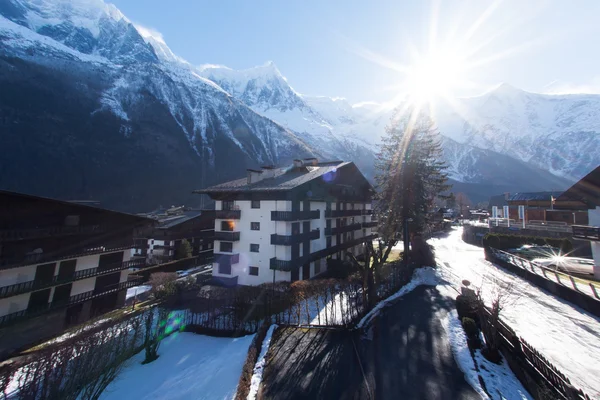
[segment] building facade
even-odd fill
[[[177,252],[184,239],[191,245],[191,255],[198,258],[198,264],[212,262],[215,221],[215,210],[187,210],[182,207],[174,207],[167,210],[163,210],[143,216],[157,220],[157,225],[143,237],[135,239],[136,246],[133,255],[134,259],[143,258],[150,265],[170,262],[178,258]]]
[[[51,330],[59,332],[70,324],[85,321],[91,317],[120,306],[124,303],[126,289],[137,283],[127,280],[131,268],[144,266],[144,260],[131,260],[134,235],[154,224],[153,220],[83,205],[4,191],[0,191],[0,329],[23,330],[29,334]]]
[[[316,158],[295,161],[293,165],[285,168],[263,167],[259,170],[248,170],[247,177],[195,192],[210,195],[215,201],[215,260],[213,264],[213,277],[229,285],[257,285],[268,282],[281,281],[293,281],[312,278],[326,271],[328,258],[342,258],[348,250],[358,256],[363,250],[363,243],[376,237],[374,230],[376,223],[372,219],[372,187],[352,162],[319,162]]]

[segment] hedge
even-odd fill
[[[526,244],[545,245],[549,245],[553,247],[560,248],[563,253],[569,252],[573,250],[572,242],[568,239],[564,238],[558,238],[542,237],[518,235],[514,235],[499,233],[487,233],[483,238],[483,247],[493,247],[497,249],[504,250],[516,248]]]

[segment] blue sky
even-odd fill
[[[411,51],[426,54],[432,36],[438,48],[444,48],[449,52],[474,52],[466,62],[477,65],[463,72],[470,84],[452,87],[452,95],[464,96],[476,95],[502,82],[534,92],[600,92],[600,24],[597,19],[600,14],[600,0],[508,0],[502,1],[478,0],[402,1],[398,0],[360,1],[346,0],[306,1],[150,0],[105,0],[114,3],[131,21],[160,32],[173,51],[193,64],[221,64],[237,69],[248,68],[272,60],[296,90],[304,94],[346,97],[350,102],[371,101],[386,101],[397,95],[398,85],[407,78],[392,65],[410,66],[414,61]],[[438,33],[430,34],[433,25]],[[437,14],[437,23],[431,20]]]

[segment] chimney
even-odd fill
[[[293,162],[294,169],[295,168],[299,168],[303,167],[304,164],[302,160],[298,159],[294,159]]]
[[[313,157],[311,158],[305,158],[304,160],[304,164],[306,165],[317,166],[318,164],[318,159]]]
[[[276,168],[274,165],[267,165],[261,167],[262,171],[262,179],[272,178],[275,176]]]
[[[247,184],[252,184],[257,182],[263,179],[262,172],[261,170],[247,169]]]

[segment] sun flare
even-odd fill
[[[437,50],[431,51],[427,56],[416,56],[414,61],[408,68],[405,79],[408,94],[412,101],[420,105],[427,103],[433,103],[442,99],[447,99],[453,96],[455,90],[460,89],[465,80],[466,68],[466,64],[459,55],[458,51],[449,49],[447,50]]]

